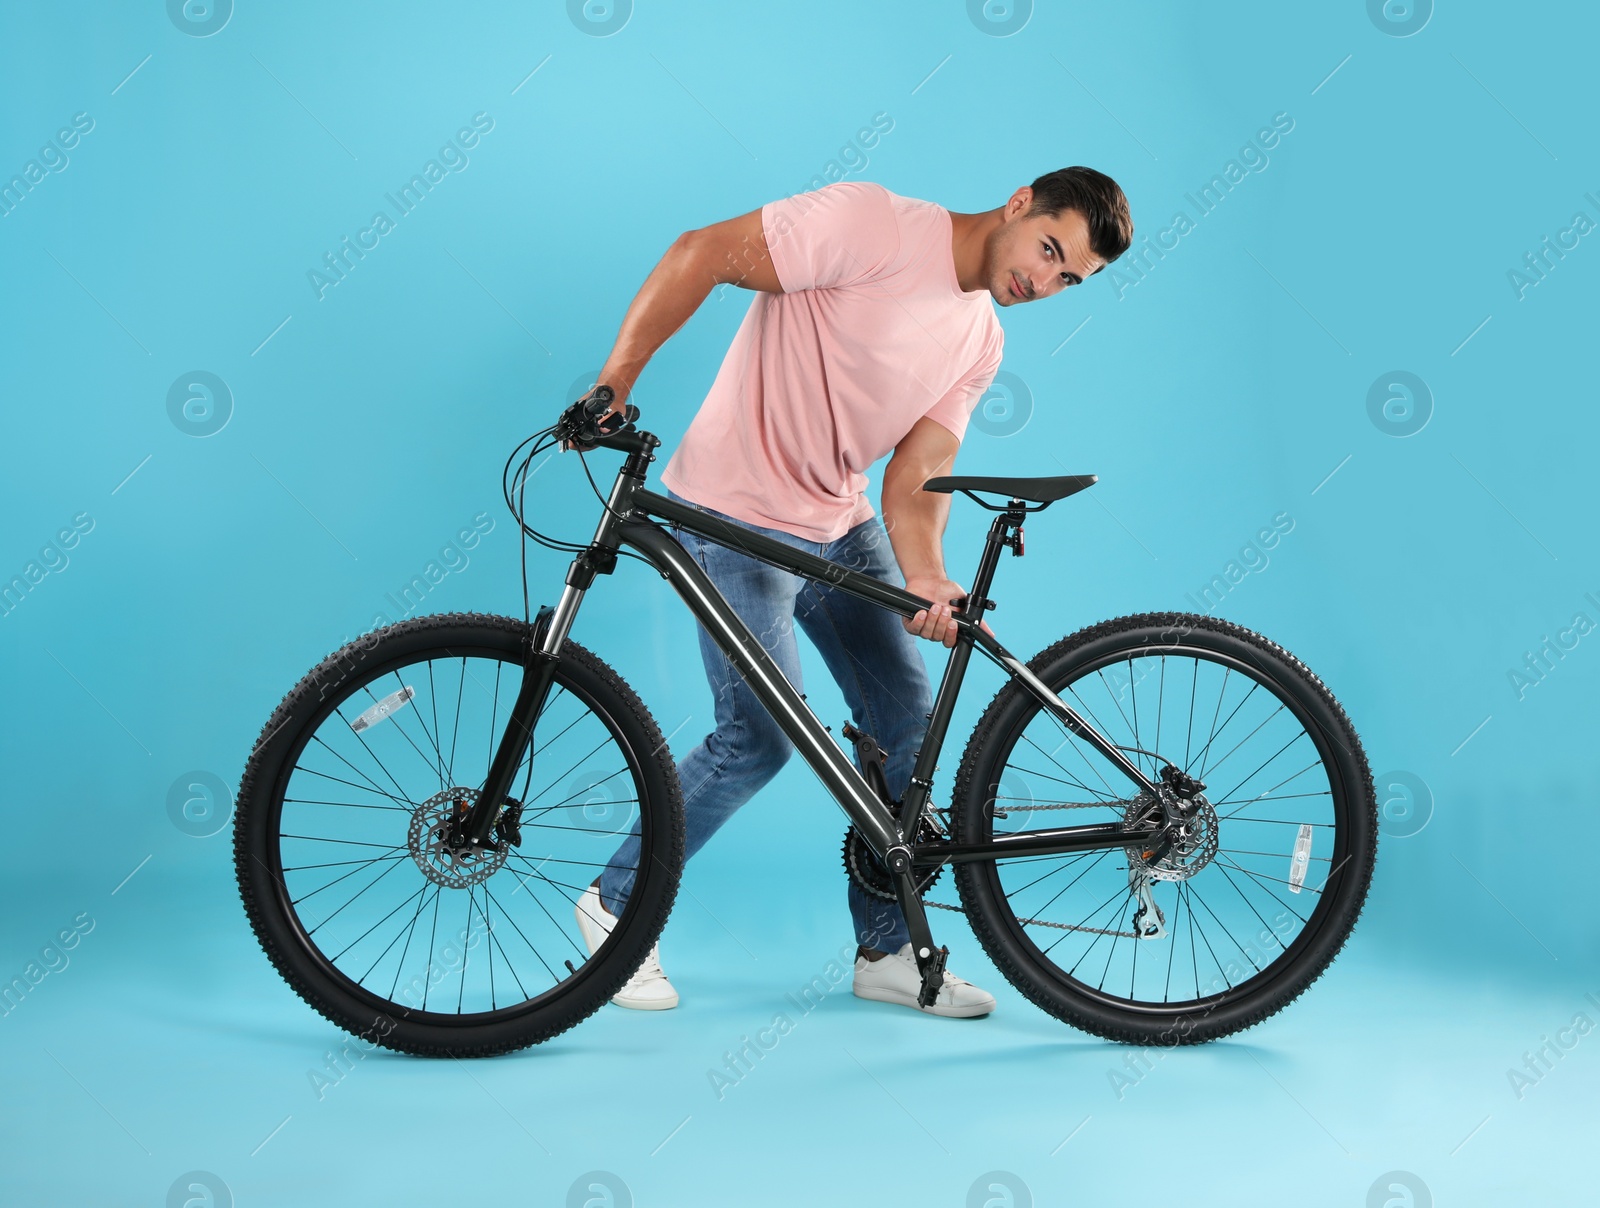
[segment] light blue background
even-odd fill
[[[75,550],[0,621],[6,832],[0,979],[11,979],[81,912],[94,929],[0,1024],[8,1071],[1,1177],[10,1203],[159,1204],[180,1172],[213,1171],[244,1204],[560,1202],[583,1171],[613,1171],[637,1203],[961,1202],[984,1171],[1010,1171],[1041,1205],[1170,1192],[1187,1202],[1361,1204],[1384,1171],[1412,1171],[1440,1204],[1548,1202],[1583,1185],[1572,1148],[1595,1117],[1595,1038],[1580,1044],[1519,1101],[1505,1073],[1582,1011],[1600,1021],[1591,831],[1600,632],[1586,637],[1519,699],[1508,674],[1579,612],[1600,623],[1593,493],[1596,233],[1518,298],[1507,273],[1581,211],[1600,224],[1600,167],[1588,75],[1600,18],[1578,3],[1520,8],[1443,0],[1420,33],[1395,38],[1360,0],[1272,6],[1041,4],[1021,32],[996,38],[959,3],[640,4],[620,33],[596,38],[560,4],[240,4],[220,32],[199,39],[148,1],[9,8],[0,20],[0,177],[10,178],[77,112],[94,128],[0,223],[5,388],[0,577],[19,575],[74,514],[94,520]],[[1023,652],[1109,615],[1196,607],[1193,598],[1277,512],[1295,528],[1216,611],[1279,640],[1325,678],[1361,732],[1388,808],[1387,835],[1366,915],[1331,973],[1281,1017],[1225,1043],[1167,1054],[1119,1101],[1107,1075],[1130,1055],[1044,1017],[1001,981],[958,919],[935,917],[955,969],[1000,995],[993,1018],[964,1027],[854,1001],[843,987],[720,1103],[704,1075],[850,941],[836,850],[843,819],[796,764],[690,865],[662,953],[685,1004],[665,1017],[603,1012],[547,1046],[473,1066],[375,1055],[320,1103],[304,1077],[342,1037],[279,983],[250,937],[233,883],[227,832],[196,839],[169,821],[168,789],[198,769],[235,785],[260,723],[304,670],[356,633],[479,512],[495,527],[422,609],[520,612],[516,542],[497,485],[505,454],[601,365],[632,294],[675,235],[802,189],[829,165],[963,212],[991,208],[1043,171],[1085,162],[1124,185],[1141,235],[1156,233],[1279,112],[1295,123],[1269,157],[1134,284],[1105,273],[1060,298],[1006,311],[1006,369],[1026,392],[992,400],[966,441],[962,472],[1099,473],[1101,484],[1029,525],[1029,557],[1002,564],[996,630]],[[646,571],[630,563],[587,604],[574,633],[634,682],[681,753],[711,713],[687,616]],[[749,300],[722,288],[653,361],[635,397],[670,449],[689,421]],[[306,275],[478,112],[495,122],[469,158],[320,301]],[[233,396],[227,426],[199,439],[168,418],[168,387],[196,368],[221,376]],[[1397,368],[1423,378],[1433,399],[1427,426],[1401,439],[1368,416],[1368,388]],[[570,459],[534,479],[548,527],[581,539],[594,517]],[[970,576],[983,520],[959,503],[946,545],[955,577]],[[976,682],[952,732],[945,783],[992,682]],[[535,548],[533,597],[553,601],[563,564]],[[844,708],[815,659],[806,686],[828,721]],[[894,126],[861,158],[840,151],[881,112]]]

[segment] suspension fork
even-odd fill
[[[642,486],[655,444],[651,443],[633,450],[619,472],[590,545],[573,559],[566,576],[564,590],[554,610],[542,607],[524,646],[522,685],[495,752],[478,799],[453,839],[455,846],[481,848],[490,846],[490,836],[532,739],[533,727],[547,700],[563,644],[571,628],[585,594],[598,575],[613,573],[620,541],[620,520],[632,511],[634,493]]]
[[[477,802],[465,821],[460,834],[452,836],[452,846],[482,848],[490,845],[488,840],[532,737],[533,726],[547,699],[559,657],[547,649],[555,629],[553,611],[547,607],[540,609],[533,633],[524,643],[522,685],[497,747]],[[561,602],[567,604],[569,595],[574,594],[569,575],[568,587]],[[568,625],[577,605],[574,600],[568,610]]]

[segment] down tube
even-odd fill
[[[722,597],[703,570],[671,535],[652,523],[630,519],[619,526],[620,540],[647,556],[730,659],[755,694],[879,857],[901,842],[888,823],[888,812],[745,624]]]

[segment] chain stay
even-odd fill
[[[1137,931],[1108,929],[1066,924],[1053,921],[1019,917],[1016,922],[1026,925],[1037,925],[1056,929],[1135,939],[1141,938]],[[1126,801],[1066,802],[1017,807],[1016,812],[1094,808],[1114,808],[1128,805]],[[924,906],[965,914],[964,907],[924,900]],[[996,811],[996,816],[1005,816],[1011,811]]]

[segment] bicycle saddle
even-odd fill
[[[1047,477],[1016,477],[950,476],[933,478],[923,484],[923,490],[936,493],[985,492],[1045,505],[1083,490],[1097,482],[1097,474]]]

